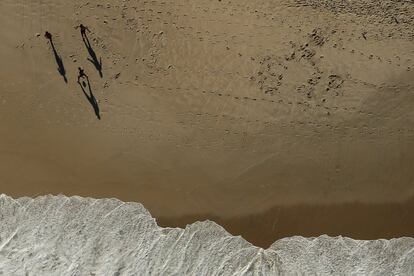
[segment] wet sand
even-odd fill
[[[0,5],[0,39],[7,42],[0,45],[0,191],[12,196],[59,194],[118,198],[125,201],[141,202],[163,226],[180,226],[198,219],[211,219],[217,221],[233,234],[239,234],[258,245],[268,246],[274,239],[294,235],[317,236],[325,233],[367,239],[413,236],[414,156],[414,30],[409,23],[414,5],[397,1],[391,7],[371,6],[355,2],[356,7],[335,5],[335,1],[264,1],[214,2],[157,1],[138,3],[109,1],[104,4],[97,1],[32,1],[27,3],[4,0]],[[93,63],[87,60],[92,57],[75,26],[82,22],[92,30],[88,36],[97,59],[102,61],[102,77]],[[76,80],[78,66],[83,67],[90,78],[90,89],[96,99],[96,103],[87,98]],[[42,34],[47,30],[53,34],[54,51]],[[64,67],[57,70],[59,57]]]
[[[410,237],[414,235],[414,222],[411,217],[414,210],[414,199],[410,199],[404,202],[399,203],[377,204],[352,203],[325,205],[316,205],[276,206],[262,213],[225,219],[209,214],[180,217],[157,218],[159,225],[168,226],[183,227],[195,221],[212,220],[218,223],[234,235],[240,235],[252,243],[263,248],[268,248],[276,240],[294,235],[306,237],[315,237],[323,233],[332,236],[344,236],[362,240],[385,239],[391,239],[397,237]]]

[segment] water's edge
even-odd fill
[[[369,274],[414,275],[414,238],[402,238],[365,241],[341,237],[330,237],[325,235],[315,238],[304,238],[298,236],[277,240],[266,250],[251,244],[239,236],[233,236],[219,225],[211,221],[197,222],[187,225],[186,229],[176,228],[163,228],[157,225],[156,221],[141,203],[123,202],[117,199],[96,199],[73,196],[72,197],[47,195],[34,198],[24,197],[14,199],[4,194],[0,196],[0,274],[12,275],[125,275],[168,274],[205,275],[262,274],[267,275],[300,273],[328,275],[333,274]]]

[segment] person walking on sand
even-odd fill
[[[82,24],[80,24],[80,25],[76,27],[77,28],[75,29],[80,28],[81,35],[82,37],[86,37],[86,31],[90,32],[90,31],[87,27]]]
[[[78,67],[79,72],[78,77],[78,83],[80,83],[80,79],[83,78],[89,79],[88,78],[86,74],[85,75],[84,69],[83,69],[80,67]]]
[[[52,40],[52,34],[50,32],[46,31],[44,36],[45,36],[46,39],[51,40]]]
[[[46,39],[48,39],[53,51],[56,62],[58,66],[58,68],[57,68],[60,75],[62,75],[63,79],[67,84],[66,71],[61,57],[58,53],[56,49],[52,39],[52,35],[50,32],[46,31],[44,36],[45,36]]]
[[[81,25],[75,27],[75,29],[80,28],[82,39],[88,52],[90,56],[88,59],[95,67],[99,73],[99,74],[101,78],[103,77],[102,70],[102,62],[100,57],[99,60],[90,42],[86,33],[88,30],[89,34],[91,32],[89,29],[89,28],[82,24],[79,24]]]

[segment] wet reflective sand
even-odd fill
[[[263,213],[248,216],[225,219],[209,215],[198,215],[176,218],[158,218],[159,225],[183,227],[193,222],[207,219],[216,221],[232,234],[242,236],[255,245],[267,248],[277,239],[295,235],[307,237],[315,237],[324,233],[331,236],[343,236],[366,240],[377,239],[389,239],[397,237],[412,236],[414,232],[414,223],[412,219],[412,214],[414,210],[414,199],[401,203],[373,204],[353,203],[321,206],[309,205],[287,206],[275,207]]]

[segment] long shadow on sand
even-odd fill
[[[86,81],[82,80],[83,81],[78,80],[78,83],[82,90],[85,96],[93,108],[96,116],[99,120],[101,119],[100,114],[99,106],[95,97],[92,91],[88,76],[86,76],[83,78],[87,80]],[[85,90],[85,88],[87,88],[89,93],[88,94]]]
[[[66,83],[67,83],[66,73],[64,65],[62,59],[59,55],[55,47],[52,39],[49,39],[49,40],[51,44],[55,59],[58,66],[58,71],[63,78]]]
[[[102,70],[102,61],[100,57],[98,61],[98,59],[95,52],[92,47],[88,38],[86,34],[83,34],[82,37],[84,44],[87,49],[90,56],[88,59],[95,67],[99,73],[99,74],[101,78],[103,77]]]

